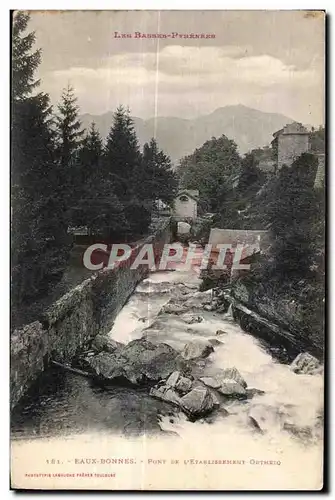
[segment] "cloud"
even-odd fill
[[[95,11],[33,12],[29,28],[36,31],[36,47],[42,47],[42,62],[38,69],[42,89],[50,93],[53,103],[58,101],[62,89],[69,81],[75,86],[82,112],[100,114],[113,109],[120,103],[128,104],[136,116],[147,118],[157,112],[168,116],[191,117],[208,113],[221,106],[239,103],[265,111],[282,113],[301,121],[317,124],[323,121],[324,55],[325,50],[324,19],[322,15],[306,18],[304,11],[205,11],[119,11]],[[114,31],[129,33],[140,31],[144,33],[156,33],[159,29],[161,33],[198,33],[210,31],[216,35],[216,39],[159,39],[119,39],[114,37]]]
[[[307,88],[312,94],[320,93],[322,72],[317,62],[305,69],[299,69],[271,55],[253,55],[252,50],[245,47],[202,47],[171,45],[164,47],[159,53],[145,52],[133,52],[113,55],[102,60],[100,67],[95,68],[76,66],[66,69],[49,72],[44,76],[44,86],[54,99],[58,99],[62,88],[69,82],[73,85],[79,98],[79,102],[86,107],[85,111],[103,112],[107,111],[117,103],[122,102],[134,108],[134,112],[146,117],[152,115],[156,91],[160,109],[164,109],[167,101],[172,104],[171,112],[181,111],[185,105],[185,113],[190,114],[190,106],[177,101],[185,99],[185,95],[191,95],[200,102],[205,112],[206,102],[211,102],[215,108],[221,105],[240,102],[249,106],[253,96],[265,103],[274,101],[265,99],[266,94],[272,94],[276,91],[282,100],[291,102],[294,92],[299,102],[298,94],[303,87],[305,96]],[[213,104],[213,98],[217,99],[217,104]]]
[[[278,59],[268,55],[254,56],[241,56],[246,53],[243,49],[235,48],[233,57],[231,51],[215,47],[185,47],[175,45],[164,48],[157,56],[153,53],[138,53],[118,54],[104,60],[103,66],[97,68],[73,67],[48,73],[47,78],[50,84],[52,80],[58,85],[70,80],[76,88],[82,88],[82,82],[88,83],[88,92],[92,83],[102,87],[110,85],[149,86],[158,81],[172,86],[185,87],[189,89],[202,83],[209,85],[235,83],[250,83],[264,87],[268,87],[272,85],[287,85],[300,86],[304,81],[304,85],[312,85],[318,82],[318,72],[313,68],[298,70],[292,65],[288,65]]]
[[[174,45],[166,47],[157,55],[153,53],[134,53],[118,54],[104,60],[102,66],[97,68],[73,67],[48,73],[48,78],[52,78],[58,81],[69,79],[76,81],[84,78],[93,81],[108,82],[114,78],[120,83],[124,84],[137,85],[149,84],[156,80],[158,71],[159,80],[172,84],[191,86],[194,78],[208,82],[232,80],[237,81],[250,82],[264,86],[279,84],[299,84],[304,80],[307,84],[314,83],[318,73],[312,68],[297,70],[295,66],[286,64],[279,59],[269,55],[245,56],[245,50],[236,47],[234,51],[234,58],[231,51],[226,52],[225,48],[211,47],[186,47]]]

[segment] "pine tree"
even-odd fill
[[[80,161],[84,163],[90,165],[98,165],[102,158],[103,152],[103,142],[99,132],[96,127],[95,122],[92,122],[90,128],[82,142],[82,147],[80,151]]]
[[[58,105],[58,110],[59,114],[56,118],[57,127],[59,139],[59,154],[61,163],[64,167],[69,169],[77,161],[77,154],[82,143],[82,137],[85,131],[81,129],[81,123],[79,119],[79,108],[77,104],[77,99],[74,94],[74,89],[69,85],[63,91],[60,102]]]
[[[138,185],[142,198],[151,201],[155,201],[160,200],[167,204],[171,204],[175,196],[178,183],[176,176],[172,169],[170,158],[161,150],[159,150],[156,140],[152,138],[149,144],[145,142],[143,149],[142,168],[138,180]]]
[[[74,94],[74,89],[69,85],[63,91],[60,102],[58,105],[58,114],[56,118],[57,144],[57,155],[59,163],[58,172],[60,184],[63,188],[59,194],[59,201],[62,207],[64,217],[62,223],[70,225],[74,224],[72,220],[75,215],[76,209],[80,199],[81,183],[76,180],[80,177],[80,169],[79,154],[82,143],[82,137],[85,131],[81,129],[81,123],[79,119],[79,108],[77,104],[77,99]]]
[[[73,224],[81,226],[86,226],[90,235],[95,236],[100,236],[108,240],[112,239],[124,231],[127,225],[122,204],[113,191],[113,187],[111,182],[106,181],[103,169],[103,145],[101,137],[94,122],[90,128],[83,141],[81,149],[79,153],[79,167],[78,171],[77,182],[80,187],[78,202],[73,212]]]
[[[33,33],[25,34],[29,19],[27,14],[19,12],[14,15],[13,30],[13,69],[12,92],[12,139],[11,143],[12,159],[11,177],[12,191],[12,298],[13,324],[20,322],[19,313],[25,310],[25,306],[47,293],[54,281],[60,277],[67,258],[67,248],[66,236],[59,225],[59,206],[57,198],[58,184],[57,165],[55,155],[54,138],[51,126],[52,121],[51,108],[48,95],[42,93],[32,94],[40,82],[34,80],[34,73],[40,61],[40,51],[31,51],[36,37]]]
[[[120,106],[117,110],[114,116],[114,121],[107,139],[104,155],[104,173],[106,181],[109,185],[111,190],[120,201],[124,208],[124,211],[127,222],[126,230],[128,238],[135,238],[144,233],[148,227],[151,219],[150,207],[142,197],[139,186],[139,178],[142,160],[132,118],[129,111]]]
[[[130,199],[134,194],[134,176],[141,163],[141,157],[138,142],[134,128],[134,124],[129,111],[120,106],[114,114],[114,121],[108,136],[104,155],[105,161],[105,172],[107,177],[113,178],[116,192],[120,199],[125,201]]]
[[[39,85],[39,81],[34,79],[34,74],[41,60],[41,50],[31,51],[35,41],[35,33],[31,32],[25,36],[23,34],[28,26],[29,18],[29,14],[20,11],[15,14],[12,35],[12,101],[19,101],[31,96],[32,91]]]

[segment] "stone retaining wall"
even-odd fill
[[[50,359],[65,363],[71,360],[78,349],[99,333],[109,331],[117,315],[137,285],[149,273],[146,265],[133,270],[129,268],[130,263],[125,263],[117,268],[103,270],[93,275],[58,300],[36,321],[13,332],[11,339],[11,365],[10,369],[11,407],[15,406],[39,375],[48,365]],[[135,249],[135,255],[144,244],[150,243],[154,245],[155,254],[159,256],[165,243],[171,242],[171,225],[169,219],[164,219],[157,227],[154,234],[142,241]]]
[[[288,291],[287,296],[268,297],[265,293],[259,293],[257,287],[248,286],[241,281],[234,281],[231,291],[234,307],[240,310],[242,314],[235,318],[241,325],[245,329],[254,333],[255,328],[249,328],[251,324],[259,323],[268,327],[264,330],[272,330],[274,333],[272,340],[279,345],[283,342],[286,348],[291,350],[294,356],[303,351],[307,350],[319,359],[323,357],[323,346],[324,344],[322,332],[318,331],[318,325],[310,325],[312,333],[309,334],[303,326],[306,322],[304,315],[304,311],[303,304],[291,298]],[[243,322],[249,325],[249,327],[244,327]],[[250,310],[246,313],[246,308]],[[249,314],[250,319],[246,319]]]

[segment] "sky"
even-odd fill
[[[130,107],[132,115],[146,119],[155,116],[172,116],[191,118],[210,113],[222,106],[241,104],[267,112],[280,113],[306,124],[317,125],[324,124],[324,13],[303,11],[111,11],[32,11],[29,29],[36,32],[36,47],[42,49],[42,62],[38,70],[42,90],[49,93],[53,104],[57,104],[63,88],[70,84],[74,87],[82,113],[100,114],[113,110],[120,104]],[[135,31],[144,34],[178,34],[178,36],[163,39],[135,38]],[[214,34],[216,38],[179,38],[179,34],[203,34]],[[132,38],[120,38],[121,34],[129,34]]]

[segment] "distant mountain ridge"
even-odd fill
[[[141,146],[154,136],[155,120],[157,125],[156,138],[160,148],[171,157],[172,161],[175,162],[184,156],[190,154],[207,140],[213,137],[218,137],[224,134],[235,141],[242,155],[252,149],[265,146],[271,142],[273,133],[294,120],[281,114],[264,112],[241,105],[233,105],[219,108],[210,114],[191,119],[186,119],[175,117],[160,117],[144,120],[137,117],[133,117],[136,133]],[[103,138],[106,139],[113,121],[113,110],[101,115],[95,115],[85,114],[80,117],[84,127],[89,128],[91,122],[94,121]]]

